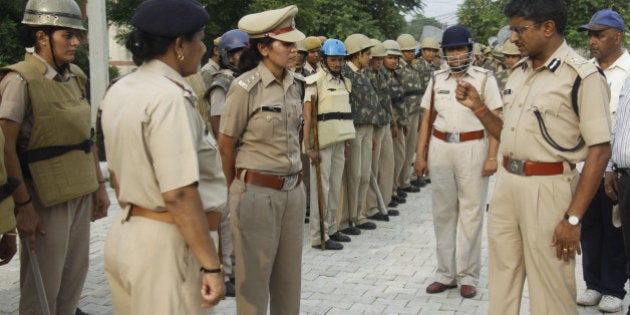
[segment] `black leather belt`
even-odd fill
[[[353,113],[341,112],[332,112],[330,113],[318,114],[317,116],[317,120],[319,121],[334,120],[349,120],[353,119],[352,114]]]

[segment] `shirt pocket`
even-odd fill
[[[252,116],[248,124],[248,130],[250,134],[252,141],[261,140],[265,142],[274,137],[277,130],[282,123],[284,114],[281,109],[280,111],[263,110],[262,107],[259,111]],[[272,107],[270,106],[264,106],[267,107]]]
[[[570,104],[566,104],[563,100],[559,99],[552,99],[544,103],[536,103],[530,106],[527,110],[527,117],[528,121],[526,129],[529,132],[541,136],[544,131],[559,145],[566,148],[572,148],[578,143],[580,138],[579,121]],[[538,111],[540,118],[537,117],[536,110]]]

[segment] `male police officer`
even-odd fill
[[[529,284],[530,306],[532,314],[577,314],[574,263],[575,252],[580,253],[580,220],[597,189],[605,166],[610,156],[610,121],[608,109],[608,89],[604,78],[593,64],[583,59],[566,44],[563,35],[567,20],[567,8],[562,0],[511,0],[504,8],[512,32],[510,38],[528,58],[517,64],[504,89],[503,120],[490,112],[473,87],[463,82],[457,88],[457,100],[472,110],[492,136],[500,140],[500,151],[503,156],[503,167],[499,169],[488,217],[490,314],[515,314],[519,313],[522,290],[526,275]],[[574,164],[586,160],[582,174],[578,178]]]

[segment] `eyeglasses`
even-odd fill
[[[532,26],[540,24],[540,22],[536,22],[525,26],[517,27],[511,27],[509,28],[511,32],[515,32],[518,36],[521,36],[526,30]]]

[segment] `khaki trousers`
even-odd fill
[[[372,145],[374,128],[373,125],[355,125],[356,135],[355,139],[350,140],[349,157],[346,161],[344,172],[344,177],[342,185],[345,189],[344,208],[342,211],[342,217],[338,228],[343,229],[349,226],[349,221],[356,225],[368,222],[362,210],[366,199],[369,186],[372,155]]]
[[[391,200],[391,193],[394,179],[392,175],[394,170],[393,145],[391,135],[390,124],[374,128],[374,146],[372,160],[371,171],[377,178],[378,188],[386,206]],[[367,203],[365,215],[368,217],[380,212],[376,191],[371,184],[367,196]]]
[[[325,240],[331,235],[337,232],[337,216],[338,212],[342,178],[345,161],[344,153],[345,147],[345,142],[341,142],[335,143],[326,148],[319,151],[322,192],[322,199],[325,203],[323,208],[324,212],[324,230]],[[319,203],[317,189],[317,174],[314,165],[310,165],[310,173],[314,175],[310,177],[311,183],[311,195],[315,198],[311,198],[311,219],[310,223],[311,245],[315,245],[319,246],[321,243],[320,226]]]
[[[36,243],[36,252],[47,299],[49,306],[50,314],[74,314],[79,301],[88,269],[89,261],[90,224],[93,207],[92,193],[60,204],[46,208],[40,203],[32,189],[29,189],[33,198],[33,205],[47,234],[37,234]],[[29,251],[21,246],[20,255],[20,297],[19,314],[42,314],[35,282],[30,263]]]
[[[412,168],[412,164],[414,161],[416,150],[418,134],[418,130],[420,115],[419,111],[415,113],[410,115],[409,119],[408,132],[405,138],[405,147],[404,160],[401,171],[400,175],[397,179],[398,181],[398,187],[403,188],[407,188],[411,186],[410,180]]]
[[[266,314],[269,306],[271,314],[299,314],[301,293],[301,270],[305,199],[304,190],[301,184],[292,190],[284,191],[248,184],[239,179],[235,179],[230,187],[229,196],[229,203],[231,207],[231,223],[236,263],[236,296],[237,314],[243,315]]]
[[[394,168],[393,181],[394,183],[392,191],[392,196],[397,195],[397,191],[399,182],[405,161],[405,151],[406,137],[403,132],[403,128],[399,128],[398,137],[395,139],[393,139]]]
[[[201,285],[199,269],[200,265],[191,249],[189,248],[175,225],[137,216],[130,217],[128,221],[124,221],[129,209],[125,209],[114,219],[108,235],[105,247],[105,270],[110,287],[114,311],[116,315],[135,314],[212,314],[211,310],[199,308],[202,301],[200,293]]]
[[[531,314],[578,314],[576,303],[575,259],[567,263],[556,258],[556,250],[551,245],[554,230],[563,217],[572,199],[573,193],[572,183],[577,181],[576,171],[565,171],[565,174],[546,176],[520,176],[509,173],[501,166],[498,172],[488,216],[489,267],[489,314],[519,314],[524,281],[527,276]],[[433,180],[432,185],[438,180]]]
[[[434,280],[446,284],[456,284],[477,286],[481,267],[481,248],[483,217],[483,212],[485,208],[488,182],[488,177],[482,177],[481,173],[487,155],[488,143],[486,139],[468,141],[459,143],[447,143],[432,136],[429,153],[428,162],[429,170],[432,176],[432,197],[434,230],[436,238],[436,246],[437,268]]]

